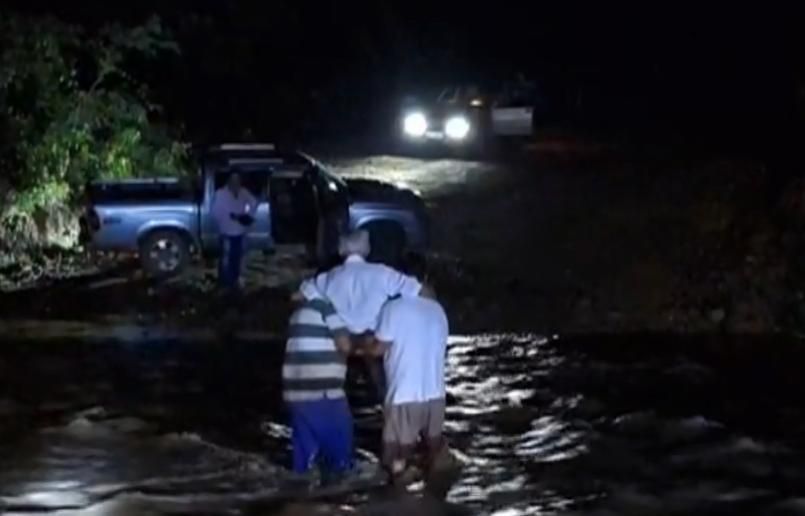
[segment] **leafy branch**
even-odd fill
[[[4,136],[0,142],[0,177],[17,192],[11,210],[29,212],[52,204],[75,200],[86,182],[98,178],[178,173],[186,148],[168,134],[167,129],[152,123],[148,117],[162,108],[149,98],[147,86],[131,74],[129,64],[134,59],[155,59],[165,52],[175,53],[180,50],[156,17],[137,27],[107,26],[93,34],[51,18],[32,18],[12,16],[0,20],[0,130]]]

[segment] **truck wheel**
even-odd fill
[[[377,263],[382,263],[397,268],[401,266],[404,257],[406,244],[406,237],[404,232],[400,225],[394,222],[379,221],[368,224],[365,228],[369,233],[370,239],[371,251],[369,257],[369,261]]]
[[[149,276],[162,278],[177,275],[184,271],[189,263],[190,253],[190,246],[186,238],[180,232],[169,230],[159,230],[149,234],[140,244],[140,258],[143,268]]]

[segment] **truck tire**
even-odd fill
[[[139,252],[142,267],[149,276],[157,278],[165,278],[180,274],[187,268],[190,258],[190,244],[185,236],[178,231],[172,230],[159,230],[149,233],[141,242]]]
[[[369,262],[382,263],[391,267],[398,268],[402,265],[405,254],[406,242],[406,236],[404,231],[400,225],[395,222],[387,221],[371,222],[362,228],[369,232],[371,251],[369,257]]]

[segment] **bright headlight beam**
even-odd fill
[[[403,124],[403,129],[406,134],[413,137],[421,137],[425,135],[428,125],[427,120],[424,114],[419,112],[408,114],[404,119]]]
[[[464,139],[468,134],[470,130],[470,125],[468,120],[463,116],[454,116],[449,118],[445,124],[445,133],[447,137],[456,140]]]

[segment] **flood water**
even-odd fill
[[[464,470],[447,495],[448,506],[465,513],[516,516],[528,514],[805,514],[805,422],[799,369],[805,354],[794,344],[763,340],[686,339],[657,336],[566,339],[524,335],[452,336],[448,363],[448,412],[446,432]],[[5,341],[0,352],[0,502],[4,514],[112,515],[117,514],[272,514],[291,499],[309,496],[284,469],[289,459],[287,431],[280,401],[279,381],[283,342],[273,340],[192,342],[184,339],[152,338],[139,341],[56,339],[33,342]],[[369,472],[379,450],[380,412],[372,405],[370,391],[357,376],[350,381],[361,464]],[[383,500],[384,493],[358,482],[354,493],[333,495],[325,501],[360,512]]]

